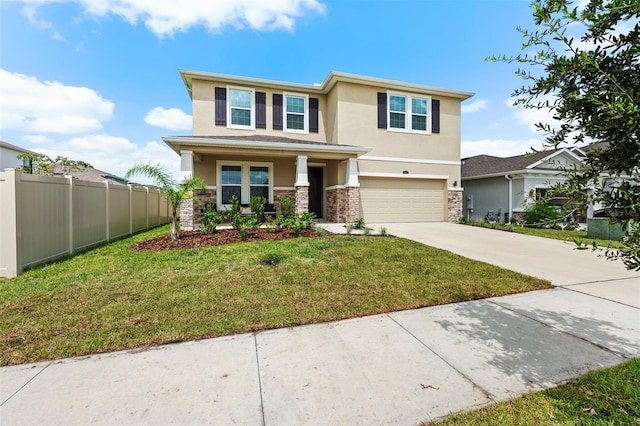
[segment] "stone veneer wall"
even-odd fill
[[[296,192],[295,190],[274,190],[273,192],[274,202],[274,206],[277,213],[281,213],[280,202],[280,198],[286,196],[290,197],[293,202],[295,200]]]
[[[309,198],[309,186],[297,186],[295,192],[295,203],[294,212],[297,216],[308,212]]]
[[[447,220],[451,223],[458,223],[463,213],[463,190],[448,190],[448,216]]]
[[[344,188],[334,188],[326,190],[327,204],[326,208],[327,212],[327,220],[338,223],[352,223],[360,217],[360,195],[358,187],[348,187]]]
[[[185,198],[182,203],[179,213],[180,217],[180,228],[184,230],[194,230],[201,222],[201,216],[200,211],[206,203],[211,203],[216,204],[216,190],[207,190],[205,191],[200,191],[195,195],[193,199],[189,198]]]

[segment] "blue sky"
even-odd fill
[[[320,82],[333,70],[477,93],[463,104],[462,125],[463,157],[483,153],[502,156],[516,155],[541,146],[543,135],[533,129],[533,124],[545,116],[510,106],[510,93],[524,82],[514,74],[515,65],[488,63],[483,59],[492,54],[518,54],[523,40],[516,27],[532,27],[530,0],[375,1],[297,0],[187,0],[177,1],[113,0],[0,0],[0,140],[53,156],[62,155],[91,163],[94,167],[120,175],[135,162],[159,162],[177,172],[179,158],[162,143],[161,136],[190,134],[191,102],[179,75],[179,68],[311,84]]]

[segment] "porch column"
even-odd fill
[[[350,223],[354,223],[357,219],[361,217],[360,206],[360,198],[358,174],[357,158],[349,158],[347,161],[346,174],[345,195],[344,204],[346,208],[345,215],[345,222]]]
[[[309,196],[309,186],[308,171],[307,156],[299,155],[296,162],[295,203],[295,214],[299,215],[308,212]]]
[[[194,230],[194,200],[186,197],[182,202],[179,213],[180,221],[180,228],[186,230]],[[181,150],[180,153],[181,157],[180,168],[180,182],[181,182],[193,176],[193,172],[194,168],[193,163],[193,151]]]

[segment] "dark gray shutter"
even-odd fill
[[[432,99],[432,133],[440,133],[440,101],[435,99]]]
[[[273,130],[283,130],[283,96],[279,94],[273,94]]]
[[[378,92],[378,128],[387,129],[387,94],[383,92]]]
[[[226,100],[226,88],[215,87],[215,125],[221,125],[226,126],[227,123],[226,118],[227,113]]]
[[[318,133],[319,129],[318,116],[318,103],[319,103],[317,98],[309,98],[309,132]]]
[[[256,119],[256,128],[261,129],[266,129],[266,93],[262,92],[255,92]]]

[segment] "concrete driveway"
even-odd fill
[[[410,224],[400,224],[368,225],[377,230],[384,225],[390,234],[409,239],[471,258],[529,275],[549,280],[554,285],[615,301],[640,308],[640,272],[627,271],[621,261],[610,261],[589,250],[575,250],[575,243],[482,228],[448,223],[414,223]]]

